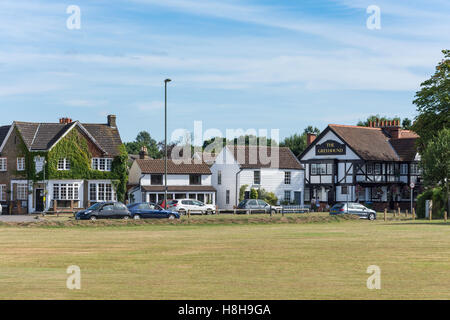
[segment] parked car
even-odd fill
[[[177,212],[182,215],[187,214],[189,209],[191,214],[207,214],[209,215],[215,213],[216,209],[214,205],[204,203],[200,201],[193,199],[176,199],[178,200],[173,200],[171,204],[169,209]]]
[[[167,199],[167,210],[172,205],[174,201],[177,201],[173,199]],[[157,206],[158,204],[161,208],[165,208],[165,203],[164,199],[160,200],[159,199]]]
[[[130,212],[133,219],[137,220],[143,218],[143,219],[150,218],[158,218],[179,219],[180,215],[176,212],[169,210],[165,210],[160,206],[156,204],[143,202],[144,203],[134,203],[127,206],[127,207]]]
[[[131,213],[123,203],[117,202],[100,202],[96,203],[85,210],[82,210],[75,213],[75,220],[86,220],[109,219],[127,219],[131,218]]]
[[[242,201],[238,204],[238,209],[242,209],[247,210],[251,213],[273,213],[281,212],[282,208],[281,206],[272,206],[266,202],[262,200],[258,199],[246,199]]]
[[[352,214],[360,216],[361,219],[375,220],[376,218],[376,211],[373,210],[366,207],[365,206],[358,203],[354,203],[350,202],[351,203],[338,203],[333,206],[330,210],[330,215],[345,214]]]

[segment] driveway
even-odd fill
[[[37,219],[35,219],[36,215],[0,215],[0,221],[3,222],[30,222],[37,221]]]

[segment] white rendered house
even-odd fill
[[[277,197],[279,202],[285,201],[302,205],[304,201],[304,172],[303,168],[298,160],[289,148],[246,146],[225,146],[217,156],[211,168],[212,176],[212,184],[217,191],[217,204],[220,209],[232,209],[239,204],[239,195],[241,186],[247,185],[244,191],[244,198],[249,198],[251,189],[263,189],[268,192],[273,192]]]

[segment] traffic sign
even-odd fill
[[[410,184],[410,188],[413,189],[414,189],[415,185],[412,181]]]

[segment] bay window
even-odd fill
[[[115,201],[116,201],[117,197],[113,187],[111,183],[107,183],[101,182],[98,183],[94,182],[90,182],[89,185],[89,201],[94,202]]]

